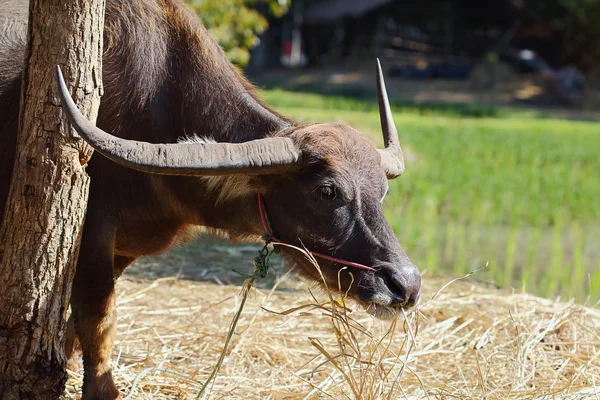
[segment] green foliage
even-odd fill
[[[478,114],[462,106],[424,109],[403,105],[394,108],[402,143],[407,152],[407,172],[400,178],[390,182],[391,195],[386,200],[386,213],[402,244],[413,261],[423,270],[441,270],[461,275],[489,263],[488,269],[475,276],[502,285],[511,285],[548,296],[560,294],[582,300],[590,293],[594,299],[600,298],[600,255],[595,238],[600,237],[600,178],[600,123],[533,118],[524,112],[513,114],[507,109],[495,112],[504,118],[489,118],[490,113],[482,112],[483,118],[463,117]],[[263,92],[263,97],[285,115],[308,120],[345,122],[365,133],[378,143],[382,141],[376,108],[371,102],[276,90]]]
[[[251,49],[258,45],[259,41],[258,35],[264,32],[268,26],[266,18],[256,10],[261,3],[267,5],[271,14],[280,18],[287,10],[291,0],[184,0],[197,15],[219,44],[224,50],[231,61],[240,66],[245,66],[249,61]]]

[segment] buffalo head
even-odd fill
[[[153,174],[199,176],[227,176],[232,175],[248,177],[254,191],[253,200],[257,195],[264,201],[248,210],[248,218],[255,222],[258,207],[269,221],[271,232],[282,242],[320,254],[317,260],[329,288],[346,293],[364,305],[369,312],[380,317],[391,317],[398,308],[409,308],[419,300],[421,279],[417,267],[411,263],[383,214],[382,201],[388,191],[387,179],[399,177],[404,171],[403,155],[392,115],[379,62],[377,68],[378,99],[385,149],[379,151],[361,134],[350,127],[334,124],[315,124],[300,126],[282,124],[277,131],[265,133],[266,138],[240,143],[206,142],[198,143],[156,144],[122,139],[111,135],[92,125],[79,111],[71,98],[58,69],[59,92],[63,106],[74,127],[95,150],[112,160],[127,167]],[[308,261],[304,254],[290,247],[281,246],[282,254],[306,277],[321,283],[322,278],[313,264]],[[252,233],[264,233],[263,225],[255,224]]]

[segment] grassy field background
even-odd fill
[[[454,275],[461,275],[488,264],[478,277],[505,287],[514,287],[545,296],[558,296],[594,301],[600,298],[600,147],[600,123],[554,119],[551,114],[530,110],[514,110],[482,105],[415,105],[398,103],[393,107],[403,146],[407,155],[407,170],[404,176],[391,182],[391,193],[385,204],[387,216],[410,257],[422,270],[450,272]],[[342,97],[300,93],[274,89],[261,91],[263,98],[284,115],[304,121],[330,121],[346,123],[362,131],[377,143],[381,143],[379,120],[375,102]]]

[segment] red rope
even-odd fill
[[[269,222],[267,218],[266,211],[261,193],[258,191],[258,203],[260,216],[264,231],[268,234],[267,245],[269,241],[276,243],[287,244],[274,236],[269,225]],[[343,260],[322,254],[315,252],[309,252],[315,257],[323,259],[344,265],[352,267],[369,271],[377,271],[374,268],[361,264]]]

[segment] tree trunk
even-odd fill
[[[83,167],[93,152],[80,138],[75,137],[62,114],[56,88],[55,65],[60,64],[76,101],[90,120],[96,119],[102,89],[101,78],[102,38],[105,0],[30,0],[28,39],[22,85],[17,151],[11,185],[0,235],[0,398],[4,400],[17,399],[57,399],[63,391],[66,382],[65,359],[63,350],[66,315],[79,247],[79,241],[87,205],[89,179]]]

